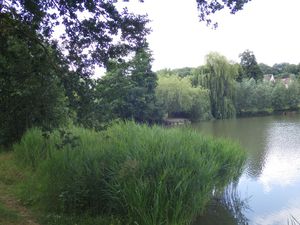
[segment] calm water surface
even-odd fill
[[[292,215],[300,221],[300,115],[295,115],[291,116],[275,116],[247,118],[208,122],[204,122],[194,125],[194,128],[203,133],[219,137],[224,137],[236,140],[247,150],[247,161],[245,169],[239,180],[237,187],[237,191],[241,199],[246,201],[248,208],[242,210],[243,215],[248,219],[248,224],[253,225],[285,225]],[[232,215],[224,209],[209,211],[205,217],[200,219],[203,221],[194,225],[210,224],[219,225],[233,225],[238,224]]]

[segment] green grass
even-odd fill
[[[203,212],[214,191],[223,191],[226,185],[240,174],[245,155],[238,145],[226,140],[217,140],[201,136],[193,130],[167,129],[155,126],[151,128],[145,125],[138,125],[132,122],[113,124],[108,130],[98,133],[94,131],[80,128],[69,128],[69,135],[62,135],[57,131],[50,135],[49,139],[44,139],[40,130],[34,129],[27,132],[19,144],[14,145],[15,153],[19,161],[24,165],[35,170],[35,174],[23,188],[22,197],[25,202],[36,206],[51,215],[67,215],[63,219],[70,218],[74,215],[86,215],[103,218],[109,218],[106,224],[173,225],[190,224],[194,218]]]
[[[13,160],[13,156],[11,153],[3,152],[4,153],[0,153],[0,159],[1,163],[0,164],[0,184],[7,185],[11,185],[15,184],[24,178],[24,171],[21,171],[19,167],[17,165],[14,159]]]
[[[20,215],[16,211],[6,208],[0,201],[0,224],[6,224],[14,222],[20,221]]]
[[[85,215],[78,215],[80,216],[61,214],[45,214],[39,217],[40,224],[45,225],[74,225],[72,224],[81,225],[124,225],[126,224],[120,222],[119,220],[112,217],[95,216]]]

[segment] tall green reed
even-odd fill
[[[38,184],[37,193],[40,205],[45,207],[45,210],[63,213],[88,213],[100,215],[115,215],[123,219],[124,223],[144,225],[176,225],[189,224],[198,215],[202,213],[213,192],[222,191],[226,185],[240,174],[245,157],[244,153],[237,144],[224,140],[217,140],[202,136],[192,130],[166,129],[157,126],[151,127],[144,125],[138,125],[133,122],[114,123],[108,130],[97,133],[93,131],[80,128],[70,128],[70,132],[80,138],[77,146],[66,145],[61,148],[55,148],[57,142],[61,142],[59,135],[54,132],[47,141],[43,140],[41,132],[37,129],[30,130],[15,147],[18,156],[25,164],[36,167]]]

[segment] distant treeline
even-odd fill
[[[182,117],[191,119],[192,121],[229,118],[245,114],[268,113],[278,110],[293,110],[298,109],[299,101],[299,66],[287,64],[276,64],[272,67],[276,72],[273,77],[269,75],[264,77],[266,67],[257,64],[254,54],[248,50],[241,54],[241,63],[231,63],[223,56],[217,53],[212,53],[207,56],[205,65],[195,68],[184,68],[172,70],[161,70],[156,73],[151,70],[152,56],[147,46],[140,49],[127,61],[109,60],[106,75],[95,80],[73,69],[64,59],[60,50],[52,44],[44,42],[46,49],[37,43],[16,34],[14,30],[4,29],[0,36],[1,45],[0,60],[0,107],[0,145],[9,146],[20,139],[27,129],[37,126],[49,130],[69,124],[73,124],[97,130],[105,129],[110,122],[117,119],[126,120],[134,120],[141,123],[160,123],[164,117]]]
[[[221,119],[244,115],[269,114],[275,111],[290,110],[297,110],[300,102],[300,88],[299,84],[300,70],[300,65],[288,64],[289,63],[276,64],[272,67],[262,64],[257,64],[254,54],[248,50],[240,55],[241,59],[241,63],[231,63],[223,56],[217,53],[212,53],[207,56],[205,65],[195,68],[188,67],[171,70],[169,69],[164,69],[157,72],[159,79],[156,94],[157,99],[169,116],[174,117],[187,117],[193,120],[203,120],[211,118]]]

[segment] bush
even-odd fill
[[[158,102],[167,113],[171,116],[179,116],[188,117],[194,121],[203,120],[211,118],[211,114],[209,92],[208,90],[201,87],[192,87],[191,81],[187,78],[181,79],[175,75],[173,76],[162,76],[159,78],[158,85],[156,91],[156,95]]]
[[[38,157],[39,163],[35,163],[38,167],[36,178],[40,186],[36,190],[39,197],[39,203],[49,211],[57,213],[89,213],[98,215],[115,216],[122,219],[127,224],[151,225],[164,224],[189,224],[198,215],[202,213],[213,192],[222,190],[228,183],[239,175],[244,161],[244,154],[238,145],[225,140],[216,140],[200,136],[197,132],[190,130],[166,129],[155,126],[151,128],[145,125],[138,125],[132,122],[113,124],[108,130],[99,133],[78,128],[72,128],[71,132],[80,138],[78,143],[75,147],[67,144],[60,149],[54,149],[56,139],[51,136],[46,143],[42,141],[42,135],[35,130],[30,130],[15,148],[18,152],[19,158],[29,165],[33,165],[27,160],[35,152],[46,144],[49,154]],[[27,139],[34,133],[36,142]]]
[[[290,84],[286,87],[280,80],[275,83],[268,82],[264,81],[256,81],[252,79],[249,80],[245,79],[241,82],[236,83],[236,107],[238,114],[243,115],[269,114],[274,111],[291,110],[297,110],[299,107],[299,82],[293,79]]]

